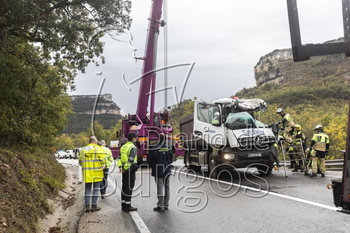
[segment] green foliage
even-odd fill
[[[281,61],[279,65],[281,71],[285,73],[286,75],[280,84],[267,84],[252,88],[246,88],[235,94],[241,98],[259,98],[263,99],[269,104],[268,111],[261,115],[261,121],[268,124],[276,122],[281,119],[275,112],[277,108],[282,107],[292,116],[294,122],[301,125],[308,140],[307,146],[310,146],[310,141],[314,132],[313,130],[316,125],[321,124],[325,127],[325,132],[329,134],[331,142],[331,147],[328,159],[338,158],[343,155],[339,152],[345,148],[348,108],[348,104],[350,93],[350,83],[347,76],[350,71],[349,65],[350,61],[339,55],[333,55],[331,56],[317,57],[305,62],[297,63],[290,61]]]
[[[28,151],[22,152],[11,150],[0,149],[0,182],[1,186],[0,193],[1,216],[8,226],[0,225],[0,232],[36,232],[36,224],[38,219],[50,212],[50,207],[46,200],[56,194],[58,190],[64,188],[64,181],[66,177],[65,169],[55,160],[51,154],[44,151]]]
[[[76,134],[82,132],[84,132],[91,127],[91,121],[92,115],[88,114],[72,114],[68,116],[68,122],[66,127],[63,132],[63,133],[68,134]],[[115,125],[121,117],[121,115],[115,114],[99,114],[95,115],[95,120],[99,122],[105,129],[109,129]]]
[[[16,37],[27,42],[36,42],[41,44],[44,52],[44,57],[48,60],[53,59],[55,67],[57,68],[62,76],[67,77],[68,81],[73,85],[74,70],[77,69],[84,72],[85,68],[90,62],[94,62],[93,57],[100,57],[103,51],[103,43],[99,40],[105,33],[118,34],[130,27],[131,21],[129,15],[131,7],[131,1],[127,0],[76,0],[64,1],[48,0],[44,1],[40,0],[4,0],[1,5],[0,14],[0,41],[4,40],[8,37]],[[103,56],[101,61],[104,62]]]
[[[15,146],[20,144],[31,146],[36,146],[45,145],[51,142],[55,135],[62,131],[66,123],[66,116],[70,111],[69,99],[65,93],[65,82],[57,71],[41,57],[41,51],[32,45],[13,39],[12,41],[7,41],[8,45],[0,46],[0,51],[2,55],[0,58],[0,78],[2,85],[2,90],[0,93],[0,113],[0,146]]]
[[[174,130],[174,134],[179,133],[179,122],[181,118],[190,114],[193,113],[194,105],[194,101],[190,99],[188,99],[183,101],[177,106],[173,106],[173,108],[171,112],[172,122],[172,126]]]
[[[55,138],[55,142],[53,148],[52,146],[52,151],[54,152],[58,150],[66,150],[70,149],[79,148],[87,145],[90,137],[94,135],[95,136],[96,136],[98,140],[105,140],[106,144],[109,145],[110,141],[113,140],[117,140],[116,133],[118,131],[120,131],[122,121],[120,120],[119,122],[109,129],[105,129],[102,124],[98,123],[100,122],[95,121],[93,127],[93,132],[91,126],[84,132],[77,134],[63,134]]]

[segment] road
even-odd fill
[[[340,172],[327,172],[326,177],[310,178],[301,173],[292,173],[289,168],[286,178],[283,170],[273,172],[270,176],[262,177],[255,174],[256,170],[252,169],[245,171],[241,169],[233,174],[225,174],[219,181],[208,178],[206,172],[187,172],[187,169],[182,167],[182,160],[175,162],[174,172],[171,178],[171,197],[169,210],[162,213],[154,212],[153,208],[157,202],[155,181],[149,174],[149,168],[138,169],[137,180],[134,191],[133,205],[139,209],[137,213],[129,214],[120,211],[120,194],[121,174],[114,170],[110,176],[108,189],[110,196],[98,203],[104,207],[98,216],[107,216],[105,220],[96,222],[105,224],[96,224],[93,229],[102,232],[115,232],[116,226],[124,224],[119,230],[127,232],[238,232],[291,232],[348,232],[350,228],[349,216],[339,212],[333,203],[333,191],[326,189],[326,185],[331,183],[331,179],[342,176]],[[88,232],[88,228],[82,228],[81,232]],[[136,220],[137,224],[131,224],[131,219]],[[114,221],[117,217],[120,222]],[[97,228],[103,226],[103,230]]]

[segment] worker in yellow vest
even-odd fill
[[[106,165],[106,157],[100,146],[97,145],[98,139],[94,136],[92,136],[89,141],[88,145],[82,149],[79,158],[79,163],[82,167],[85,186],[85,200],[86,212],[90,212],[99,211],[101,208],[97,206],[97,202],[100,189],[100,185],[103,178],[103,170]],[[92,196],[92,204],[90,202]]]
[[[106,147],[106,143],[105,140],[100,140],[98,143],[99,147],[100,146],[106,157],[106,166],[103,171],[104,177],[101,183],[100,194],[101,192],[101,199],[104,199],[106,194],[106,190],[108,186],[108,180],[109,168],[111,164],[112,164],[114,160],[113,159],[112,153],[110,149]]]
[[[137,209],[131,205],[131,199],[136,177],[136,172],[138,168],[137,161],[137,149],[135,145],[137,141],[137,136],[133,133],[128,133],[128,142],[123,145],[120,150],[120,158],[118,161],[118,166],[122,175],[122,188],[121,193],[122,211],[126,212],[133,211],[137,211]]]
[[[312,162],[312,173],[309,177],[317,177],[318,167],[318,160],[320,160],[320,165],[321,177],[325,177],[326,166],[325,165],[325,158],[328,152],[330,144],[329,137],[326,133],[323,132],[324,127],[322,125],[318,125],[314,128],[315,132],[311,141],[311,145],[309,149],[311,152],[310,151]]]

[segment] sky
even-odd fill
[[[184,84],[190,65],[168,69],[167,73],[168,86],[176,87],[178,98],[174,97],[174,88],[168,91],[167,106],[177,104],[181,92],[183,92],[183,100],[196,97],[205,101],[209,101],[219,98],[229,97],[244,88],[250,88],[255,86],[254,67],[261,57],[277,49],[291,48],[287,8],[286,0],[220,0],[214,1],[192,0],[167,0],[168,9],[167,13],[168,65],[195,64],[185,86]],[[135,114],[137,105],[139,89],[139,82],[133,82],[141,76],[142,60],[135,61],[133,52],[128,42],[132,34],[132,47],[137,49],[136,56],[140,57],[144,56],[149,14],[151,6],[151,0],[133,0],[131,16],[133,21],[129,32],[119,36],[117,41],[106,35],[103,39],[105,43],[104,54],[107,62],[97,67],[93,64],[89,65],[84,74],[79,73],[75,80],[76,90],[68,93],[72,95],[92,95],[110,93],[116,103],[121,109],[123,114]],[[336,39],[343,36],[343,29],[341,0],[297,0],[301,33],[302,43],[322,43],[328,40]],[[164,67],[164,28],[161,28],[158,43],[158,51],[157,68]],[[164,91],[156,94],[156,111],[163,109],[165,102]],[[157,89],[164,87],[164,74],[161,70],[157,75]]]

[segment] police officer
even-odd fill
[[[151,175],[155,177],[155,181],[157,185],[157,193],[158,201],[157,206],[152,210],[159,212],[163,212],[164,210],[168,210],[170,196],[170,192],[169,183],[171,172],[171,165],[173,157],[172,149],[166,143],[166,138],[164,134],[159,134],[159,143],[158,148],[155,148],[154,153],[150,153],[149,164],[151,165],[152,171]]]
[[[131,201],[132,193],[135,183],[136,176],[136,172],[138,167],[137,162],[137,147],[133,144],[137,142],[137,136],[133,133],[128,133],[128,142],[123,145],[120,150],[120,158],[118,161],[118,166],[122,175],[122,188],[121,195],[122,207],[122,211],[126,212],[133,211],[137,211],[137,209],[131,205]]]
[[[321,125],[317,125],[314,130],[315,130],[315,133],[311,141],[311,145],[309,150],[311,151],[312,167],[312,173],[309,177],[317,177],[318,165],[318,160],[320,160],[320,165],[321,177],[325,177],[326,166],[325,165],[325,157],[328,152],[330,144],[329,137],[326,133],[323,132],[323,128],[325,128]]]
[[[79,164],[82,166],[85,186],[85,200],[86,212],[90,212],[99,211],[101,208],[97,206],[97,202],[100,189],[100,185],[103,178],[103,170],[106,165],[105,162],[106,158],[104,153],[102,152],[100,147],[97,144],[97,138],[94,136],[92,136],[89,141],[89,144],[85,147],[82,150],[79,157]],[[90,201],[92,195],[92,205],[90,209]],[[93,190],[91,195],[91,189]]]
[[[101,183],[100,194],[101,192],[101,198],[104,199],[106,192],[106,188],[107,190],[108,183],[107,179],[108,179],[109,168],[113,161],[112,153],[110,149],[106,147],[106,145],[105,140],[100,140],[98,143],[106,157],[105,163],[106,161],[106,166],[103,171],[104,177]]]

